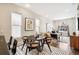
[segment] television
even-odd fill
[[[78,32],[79,30],[79,17],[78,19]]]

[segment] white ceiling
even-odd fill
[[[57,19],[67,18],[74,17],[76,15],[77,9],[77,5],[79,4],[73,3],[30,3],[30,7],[27,9],[31,10],[36,13],[44,17],[46,17],[53,20],[59,20]],[[27,8],[26,5],[27,4],[16,4],[21,6]]]

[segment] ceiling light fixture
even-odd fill
[[[31,5],[30,4],[26,4],[26,6],[28,9]]]

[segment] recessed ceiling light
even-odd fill
[[[26,4],[26,6],[28,9],[31,5],[30,4]]]

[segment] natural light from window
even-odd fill
[[[11,16],[11,30],[12,36],[16,38],[21,36],[21,22],[22,16],[20,14],[16,13],[12,13]]]
[[[37,33],[38,35],[40,32],[40,21],[41,20],[37,19],[35,21],[35,30]]]

